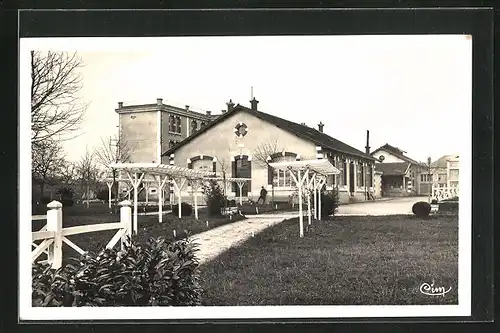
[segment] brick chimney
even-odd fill
[[[162,98],[157,98],[157,105],[162,105],[163,103],[162,102]]]
[[[259,102],[259,101],[255,99],[255,97],[250,101],[251,105],[251,109],[254,111],[257,111],[257,105]]]
[[[222,115],[223,114],[227,112],[227,110],[223,109],[221,111]]]
[[[206,115],[209,116],[211,116],[211,111],[206,111]]]
[[[189,105],[185,105],[186,112],[187,111],[189,111],[190,106]]]
[[[366,154],[370,154],[369,138],[369,130],[367,130],[366,133],[366,143],[365,150]]]
[[[123,106],[123,102],[118,102],[118,109],[121,109]]]
[[[318,123],[318,128],[319,132],[322,132],[323,133],[324,124],[320,121],[319,125]]]
[[[227,104],[226,102],[227,106],[227,111],[229,112],[233,110],[235,104],[231,101],[233,100],[231,98],[230,100]]]

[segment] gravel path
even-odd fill
[[[248,216],[245,220],[221,226],[193,236],[194,241],[199,244],[199,248],[198,257],[201,264],[214,258],[218,255],[226,250],[239,244],[251,237],[259,232],[273,225],[280,223],[284,220],[289,218],[296,217],[298,214],[294,212],[289,213],[275,214],[262,214],[254,216]]]

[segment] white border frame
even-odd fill
[[[168,311],[161,307],[139,307],[75,308],[37,308],[31,306],[31,262],[30,257],[31,223],[19,223],[19,320],[105,320],[165,319],[238,319],[305,318],[333,318],[342,317],[346,318],[365,317],[408,317],[471,316],[471,206],[472,140],[464,140],[460,154],[460,183],[461,189],[459,223],[459,262],[458,285],[459,305],[385,306],[252,306],[168,307]],[[48,48],[61,50],[98,51],[135,50],[145,48],[154,49],[161,37],[143,37],[139,38],[43,38],[19,39],[19,66],[20,72],[19,101],[19,200],[20,204],[19,221],[31,221],[31,177],[31,130],[29,86],[30,75],[29,64],[29,49]],[[468,47],[471,60],[467,69],[471,84],[471,92],[468,98],[468,105],[471,112],[465,120],[455,123],[460,138],[472,138],[472,39]],[[300,37],[296,36],[260,37],[261,38],[305,38],[313,36]],[[411,35],[391,35],[390,38],[407,38]],[[464,37],[457,35],[446,35],[447,39]],[[203,38],[240,38],[238,37],[201,37]],[[388,36],[371,36],[375,38],[383,38]],[[329,39],[334,36],[322,36]],[[187,37],[195,40],[199,37]]]

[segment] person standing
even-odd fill
[[[262,185],[259,198],[257,201],[258,204],[261,199],[262,199],[262,203],[265,204],[265,202],[267,194],[267,191]]]

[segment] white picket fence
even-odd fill
[[[450,199],[455,197],[459,197],[459,188],[457,187],[438,187],[432,186],[432,198],[441,201],[445,199]]]
[[[67,236],[92,232],[119,229],[108,243],[105,248],[113,248],[120,240],[122,247],[132,234],[132,215],[131,202],[127,200],[120,203],[120,221],[115,223],[106,223],[78,226],[63,228],[62,209],[62,204],[57,201],[53,201],[48,204],[47,220],[47,224],[38,231],[32,233],[32,263],[36,263],[41,254],[46,254],[48,259],[46,260],[54,270],[61,267],[62,263],[62,243],[65,243],[79,253],[83,255],[86,251],[82,249],[67,238]],[[42,241],[38,244],[34,242]]]

